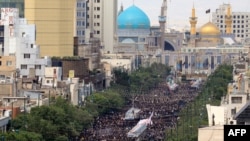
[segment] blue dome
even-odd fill
[[[150,27],[150,21],[148,17],[142,10],[137,7],[133,5],[134,6],[131,6],[121,13],[119,14],[117,24],[118,22],[118,29],[149,29]]]

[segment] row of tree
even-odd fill
[[[222,64],[208,77],[199,94],[194,101],[190,103],[179,113],[179,117],[180,117],[177,123],[175,128],[172,129],[167,131],[166,138],[169,141],[181,141],[185,140],[192,141],[197,141],[198,139],[198,128],[200,127],[207,126],[208,124],[208,119],[206,107],[205,104],[210,104],[215,106],[219,106],[220,105],[221,97],[226,95],[227,93],[227,89],[228,83],[232,82],[233,78],[233,69],[232,65]]]

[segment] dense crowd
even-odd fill
[[[168,88],[167,84],[164,83],[159,85],[158,87],[152,90],[147,93],[141,94],[136,94],[134,97],[134,107],[141,109],[140,118],[137,120],[123,120],[126,112],[132,106],[132,102],[128,105],[122,110],[118,112],[112,112],[104,116],[96,118],[94,124],[93,122],[92,128],[86,129],[88,130],[83,131],[82,136],[82,140],[93,141],[132,141],[137,139],[135,138],[127,137],[127,133],[135,126],[140,119],[148,118],[153,111],[152,124],[147,126],[147,129],[139,136],[140,140],[151,141],[149,140],[156,141],[163,141],[166,136],[165,134],[167,129],[174,128],[176,124],[178,117],[179,112],[186,104],[190,102],[198,95],[198,91],[195,89],[191,89],[189,83],[184,83],[180,84],[175,92],[171,92]]]

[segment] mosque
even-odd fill
[[[124,10],[122,5],[118,14],[117,23],[116,44],[114,48],[114,52],[123,56],[132,56],[134,60],[133,66],[145,66],[145,64],[149,64],[154,62],[158,62],[172,66],[175,70],[181,74],[209,74],[215,70],[216,66],[224,62],[233,63],[240,57],[248,53],[249,46],[236,42],[232,33],[231,28],[232,22],[231,7],[227,8],[227,13],[225,17],[226,31],[223,35],[216,25],[209,21],[198,29],[196,26],[198,19],[195,15],[195,10],[194,5],[191,11],[191,17],[189,18],[190,24],[190,31],[183,33],[175,31],[165,32],[162,34],[160,26],[151,26],[149,18],[141,9],[133,4],[133,5]],[[161,39],[165,40],[163,46],[161,46]]]

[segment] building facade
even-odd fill
[[[74,17],[75,11],[75,0],[25,0],[25,17],[28,21],[29,24],[36,24],[36,43],[40,45],[41,51],[41,56],[73,56],[73,40],[75,16]]]
[[[116,30],[117,8],[117,0],[110,0],[106,1],[102,0],[89,0],[88,3],[88,19],[87,27],[89,31],[85,33],[89,33],[91,32],[93,33],[93,37],[99,38],[101,42],[101,46],[103,47],[104,52],[109,52],[109,53],[113,52],[114,40]]]
[[[0,8],[18,8],[19,12],[19,16],[20,18],[24,18],[24,1],[26,0],[4,0],[0,1]]]
[[[76,7],[76,29],[75,36],[79,37],[78,38],[78,44],[80,45],[85,43],[85,32],[87,25],[87,14],[88,16],[87,9],[87,0],[77,0]]]
[[[246,39],[250,38],[250,12],[232,12],[232,22],[231,26],[232,30],[232,33],[234,33],[237,40],[242,41],[240,40],[244,41]],[[226,23],[227,9],[232,6],[229,4],[222,4],[224,5],[220,5],[218,9],[216,9],[216,11],[212,13],[212,22],[219,28],[221,33],[226,33]]]
[[[40,57],[40,52],[39,47],[35,42],[36,35],[35,32],[35,25],[31,24],[27,24],[27,20],[22,18],[18,18],[18,9],[14,8],[3,8],[1,9],[2,15],[8,15],[6,16],[2,16],[0,22],[1,27],[3,27],[2,34],[3,32],[3,39],[2,45],[1,56],[13,56],[15,57],[15,61],[7,61],[6,64],[10,66],[15,65],[15,68],[20,70],[20,75],[27,78],[32,74],[33,77],[43,77],[44,73],[44,70],[45,66],[50,66],[51,62],[49,57],[41,58]]]

